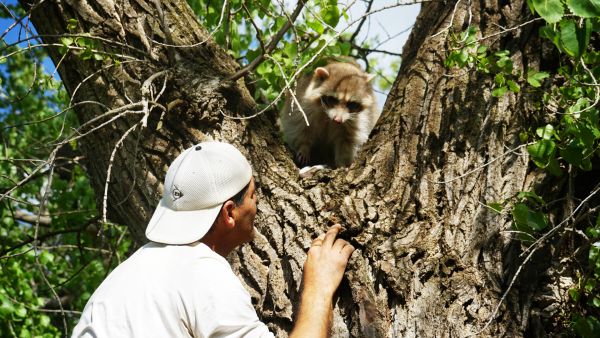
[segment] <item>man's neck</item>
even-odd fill
[[[198,243],[202,243],[204,244],[213,251],[218,254],[225,258],[227,257],[234,248],[230,248],[222,243],[221,242],[223,241],[217,241],[212,238],[208,237],[210,238],[205,238],[201,239]]]

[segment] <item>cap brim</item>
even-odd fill
[[[184,211],[175,211],[167,207],[162,198],[146,229],[146,236],[149,240],[160,243],[169,244],[188,244],[199,240],[208,232],[217,216],[222,205],[221,203],[213,207],[200,210]]]

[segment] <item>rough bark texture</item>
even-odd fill
[[[526,96],[509,94],[497,99],[491,96],[492,78],[463,70],[450,71],[443,66],[449,31],[432,36],[451,25],[450,31],[466,29],[469,18],[467,5],[471,5],[472,23],[485,35],[525,22],[528,14],[525,1],[500,2],[484,1],[458,4],[438,2],[425,3],[404,51],[402,69],[389,96],[382,116],[369,141],[350,169],[326,170],[301,181],[275,126],[274,112],[245,120],[224,117],[252,115],[255,105],[242,81],[231,83],[224,80],[239,68],[225,52],[209,40],[195,47],[168,48],[158,42],[187,46],[210,38],[183,0],[162,0],[160,6],[165,18],[162,24],[153,1],[49,0],[33,11],[32,20],[41,34],[64,34],[69,17],[79,20],[79,30],[133,47],[104,43],[103,50],[135,56],[142,61],[124,62],[120,66],[104,68],[107,64],[67,55],[58,69],[69,92],[73,94],[81,81],[92,75],[77,91],[73,102],[93,100],[105,105],[84,104],[74,109],[82,124],[108,111],[143,99],[142,84],[155,73],[166,70],[166,89],[159,102],[166,110],[156,107],[150,112],[148,126],[131,132],[116,153],[108,193],[108,218],[127,225],[138,240],[144,241],[143,230],[160,196],[162,182],[168,164],[185,148],[207,138],[229,140],[251,159],[260,188],[256,239],[233,253],[229,258],[256,304],[259,315],[278,336],[286,336],[292,326],[299,293],[302,267],[310,241],[332,223],[341,222],[352,236],[352,242],[358,249],[353,256],[338,295],[332,332],[334,337],[462,337],[482,330],[498,303],[519,262],[515,254],[518,246],[505,231],[511,229],[507,219],[492,212],[485,204],[501,200],[529,187],[528,158],[522,151],[501,155],[520,144],[518,133],[528,122]],[[526,272],[527,283],[517,283],[488,327],[479,335],[513,337],[541,333],[538,316],[533,316],[532,301],[538,278]],[[81,139],[81,151],[86,157],[86,167],[102,206],[109,159],[117,141],[144,115],[131,113]],[[516,69],[537,68],[540,56],[531,26],[486,42],[495,48],[511,50]],[[159,76],[153,82],[159,92],[165,77]],[[162,27],[169,27],[173,41],[166,38]],[[51,50],[54,61],[61,60],[57,50]],[[100,117],[105,122],[115,115]],[[540,276],[546,267],[538,266]]]

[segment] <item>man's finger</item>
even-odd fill
[[[348,260],[350,256],[351,256],[355,249],[351,244],[347,244],[342,248],[341,253],[346,260]]]
[[[341,251],[344,246],[348,244],[350,244],[346,241],[338,238],[339,239],[336,239],[333,245],[333,249],[337,251]]]
[[[341,225],[337,224],[335,225],[334,225],[329,229],[325,235],[323,242],[323,246],[327,247],[331,247],[333,244],[337,235],[341,229]]]

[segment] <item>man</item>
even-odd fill
[[[225,258],[232,250],[253,238],[257,198],[250,165],[243,155],[231,145],[218,142],[205,142],[185,150],[170,166],[165,179],[163,196],[148,225],[146,235],[151,242],[142,247],[112,272],[90,298],[73,333],[74,337],[273,337],[264,323],[259,321],[248,294],[232,271]],[[332,313],[332,297],[341,280],[348,260],[354,248],[345,241],[335,238],[341,226],[334,226],[312,242],[304,268],[301,302],[297,321],[290,337],[327,337]]]

